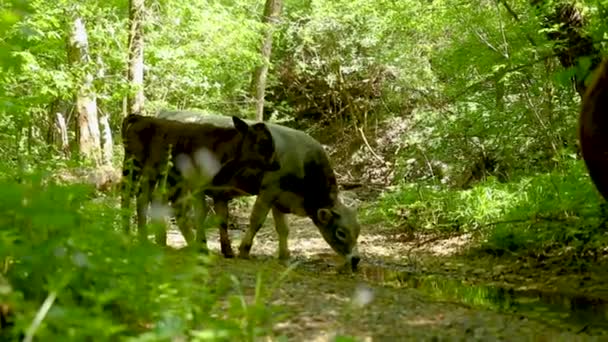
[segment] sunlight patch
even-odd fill
[[[363,284],[361,284],[356,287],[355,292],[352,299],[352,302],[355,307],[361,308],[370,304],[373,300],[375,296],[373,289]]]
[[[181,173],[185,178],[190,178],[194,175],[195,171],[194,166],[191,161],[191,158],[185,154],[180,154],[176,156],[175,161],[176,166]]]
[[[206,148],[201,148],[194,153],[194,160],[196,165],[202,172],[204,177],[211,178],[219,172],[221,165],[217,157],[213,153],[212,151]]]
[[[168,205],[163,203],[163,202],[156,200],[154,200],[150,205],[150,216],[153,221],[157,221],[164,222],[165,219],[171,217],[172,215],[171,209]]]

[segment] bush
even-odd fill
[[[599,247],[605,239],[598,230],[602,219],[601,200],[589,178],[583,162],[571,158],[553,171],[520,178],[508,183],[502,183],[492,176],[468,190],[452,190],[436,185],[426,185],[402,184],[396,190],[386,194],[381,198],[379,207],[367,211],[366,216],[367,221],[386,220],[400,226],[406,226],[418,232],[463,232],[478,231],[485,235],[483,246],[485,250],[499,253],[552,246],[573,246],[577,248]]]
[[[0,292],[0,304],[8,305],[13,313],[14,327],[7,331],[2,329],[0,337],[13,340],[28,330],[41,306],[46,301],[50,308],[35,330],[36,337],[41,340],[114,340],[129,337],[136,341],[169,339],[180,336],[209,340],[208,336],[215,336],[213,340],[251,339],[268,331],[266,308],[259,297],[252,308],[245,302],[242,295],[230,295],[228,315],[220,313],[224,310],[218,306],[233,287],[228,276],[211,280],[208,270],[210,259],[190,252],[174,251],[151,244],[139,244],[118,230],[118,210],[114,206],[115,199],[93,199],[94,188],[82,185],[62,186],[50,183],[38,175],[20,176],[20,183],[6,177],[0,181],[0,257],[3,267],[0,280],[4,277],[7,283]],[[256,329],[243,329],[252,324]]]

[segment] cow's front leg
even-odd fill
[[[252,246],[253,240],[255,236],[261,227],[265,220],[270,210],[270,205],[268,200],[264,200],[262,196],[258,195],[251,214],[250,219],[250,223],[248,229],[244,235],[241,241],[239,249],[239,257],[245,259],[249,258],[249,254]]]
[[[287,224],[285,214],[283,213],[277,208],[274,205],[272,208],[272,212],[275,224],[275,228],[278,235],[279,242],[278,247],[278,253],[279,259],[289,259],[290,255],[288,247],[288,242],[289,228]]]
[[[225,258],[231,258],[235,256],[232,250],[231,245],[230,238],[228,234],[228,201],[224,200],[214,200],[214,206],[216,213],[220,219],[220,239],[221,251]]]

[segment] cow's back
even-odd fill
[[[249,168],[237,169],[237,176],[232,178],[228,187],[241,190],[248,188],[247,193],[258,196],[251,215],[251,224],[239,247],[241,255],[248,256],[253,242],[253,238],[266,218],[268,206],[272,206],[279,240],[279,255],[287,255],[287,227],[282,214],[291,213],[300,216],[308,216],[318,228],[326,242],[338,253],[346,258],[354,270],[360,259],[356,246],[360,228],[355,210],[342,204],[339,198],[336,178],[328,157],[322,145],[306,133],[276,124],[266,123],[273,139],[280,168],[275,171],[253,171],[258,173],[250,177],[244,173],[252,172]],[[191,112],[178,112],[164,111],[158,114],[164,118],[188,122],[207,122],[222,126],[233,125],[228,117]],[[217,199],[223,196],[228,200],[234,196],[231,190],[222,192],[221,190],[214,194],[206,192]]]
[[[274,141],[278,159],[281,165],[280,171],[272,172],[266,172],[263,183],[268,184],[279,182],[280,178],[286,175],[293,176],[302,179],[305,177],[306,161],[314,160],[320,168],[319,174],[323,174],[335,182],[335,177],[329,161],[321,144],[307,134],[301,131],[280,125],[271,123],[266,123],[272,135]],[[158,117],[185,122],[212,123],[212,124],[225,127],[232,127],[233,125],[231,118],[227,116],[195,112],[191,111],[173,111],[163,110],[158,113]],[[247,120],[243,120],[249,124],[253,124],[257,121]]]

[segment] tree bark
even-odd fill
[[[76,108],[78,115],[79,147],[79,151],[84,157],[98,165],[101,161],[100,146],[100,136],[97,112],[97,106],[96,95],[93,88],[93,76],[90,71],[85,71],[80,88],[77,95],[76,104]],[[80,68],[86,68],[90,63],[90,59],[88,51],[88,38],[85,26],[80,17],[73,20],[72,32],[69,38],[68,58],[71,64]]]
[[[102,161],[104,165],[110,165],[113,157],[113,142],[111,128],[109,122],[109,114],[105,111],[101,110],[101,105],[99,111],[99,122],[101,130],[101,149]],[[98,70],[97,79],[105,79],[105,68],[102,60],[99,56],[97,62]]]
[[[55,119],[55,126],[57,131],[58,139],[58,147],[65,157],[69,157],[70,152],[69,147],[68,134],[66,122],[64,117],[62,113],[57,112]]]
[[[548,38],[555,43],[553,49],[557,56],[562,66],[566,68],[581,66],[586,68],[580,73],[575,74],[572,78],[577,92],[582,98],[587,88],[585,81],[591,73],[601,63],[601,54],[598,48],[594,47],[592,38],[584,32],[583,27],[585,23],[584,17],[574,3],[564,2],[560,2],[551,9],[552,13],[544,16],[543,21],[543,26],[548,29],[547,34]],[[544,1],[538,0],[531,0],[531,4],[535,7],[542,13],[544,9]],[[588,60],[588,64],[581,63],[586,57]]]
[[[265,30],[261,50],[262,64],[256,68],[253,75],[252,86],[254,93],[256,108],[256,119],[259,121],[263,121],[263,117],[264,101],[266,82],[272,47],[274,28],[278,20],[282,7],[282,0],[266,0],[262,21],[265,25]]]
[[[111,128],[109,122],[109,115],[103,111],[99,119],[100,124],[101,128],[102,151],[102,161],[104,165],[111,165],[113,154],[113,144]]]
[[[144,72],[144,55],[143,57],[144,47],[143,18],[145,7],[144,0],[129,0],[129,42],[128,46],[129,52],[129,62],[128,79],[132,87],[135,88],[135,93],[128,96],[128,109],[129,113],[141,113],[143,109],[145,99],[143,90]]]

